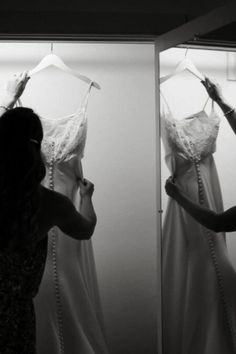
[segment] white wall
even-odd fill
[[[214,155],[221,185],[225,209],[230,207],[236,204],[236,138],[229,125],[219,108],[216,107],[217,111],[222,119],[221,120],[219,135],[217,141],[217,150]],[[187,115],[201,110],[207,97],[207,93],[199,80],[189,73],[183,73],[163,84],[162,89],[166,97],[173,112],[175,112],[177,119]],[[226,52],[222,51],[188,49],[187,55],[194,63],[203,74],[213,79],[221,85],[224,95],[231,104],[235,107],[236,99],[236,81],[227,81],[227,67]],[[181,48],[174,48],[161,53],[161,76],[170,72],[185,55],[186,50]],[[236,232],[227,235],[227,240],[230,257],[235,269],[236,269]],[[169,175],[164,161],[163,150],[162,153],[162,185],[164,186],[165,180]],[[167,197],[162,187],[163,208],[165,212],[166,207]],[[207,110],[210,111],[210,103],[208,103]]]
[[[68,65],[98,82],[103,87],[101,91],[92,89],[88,107],[89,119],[88,139],[83,163],[85,176],[95,183],[94,203],[98,218],[98,224],[93,238],[99,283],[108,339],[112,354],[156,354],[157,321],[156,306],[156,242],[155,165],[154,64],[154,47],[149,44],[57,44],[53,45],[55,53],[61,56]],[[22,99],[24,105],[32,107],[41,115],[55,117],[74,112],[86,90],[86,84],[55,69],[48,69],[31,78]],[[43,56],[49,52],[51,44],[43,43],[17,43],[2,44],[0,46],[0,88],[11,73],[34,67]]]

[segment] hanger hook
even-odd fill
[[[185,53],[185,57],[186,59],[187,55],[189,48],[187,46]]]
[[[51,41],[51,53],[53,53],[53,43]]]

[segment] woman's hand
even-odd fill
[[[212,82],[209,78],[208,79],[206,76],[205,81],[201,81],[201,82],[204,86],[205,87],[207,92],[211,99],[217,102],[218,102],[223,100],[222,91],[220,85]]]
[[[176,199],[180,193],[180,189],[178,185],[175,182],[175,178],[172,176],[171,176],[166,180],[165,187],[165,188],[167,195],[174,199]]]
[[[82,198],[86,196],[92,197],[94,190],[94,184],[88,180],[86,179],[82,179],[84,180],[79,180],[80,194],[81,198]]]
[[[9,100],[16,101],[22,94],[28,81],[30,78],[27,71],[23,71],[25,72],[14,74],[8,81],[6,87],[6,94],[9,99]]]

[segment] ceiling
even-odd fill
[[[236,21],[235,21],[226,26],[224,26],[214,31],[208,33],[197,38],[197,42],[200,46],[201,43],[205,44],[209,43],[210,46],[219,45],[217,46],[228,47],[236,47]]]
[[[70,38],[72,39],[96,37],[100,39],[110,36],[114,38],[124,37],[147,38],[160,35],[176,28],[209,11],[232,1],[232,0],[147,0],[99,0],[89,0],[85,1],[79,0],[43,0],[36,2],[29,0],[25,0],[21,2],[13,0],[0,3],[0,39],[16,38],[25,39],[31,38],[44,39]],[[232,24],[231,28],[228,27],[222,30],[208,35],[217,39],[220,35],[224,40],[229,37],[233,39],[235,36],[235,28]]]

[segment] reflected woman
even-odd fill
[[[225,242],[224,232],[236,231],[236,206],[224,211],[219,207],[213,203],[207,203],[207,199],[212,200],[215,198],[221,199],[219,188],[215,190],[217,194],[211,194],[210,190],[214,189],[215,181],[210,174],[206,174],[206,179],[203,184],[201,175],[207,172],[204,166],[204,161],[207,157],[201,155],[202,167],[197,167],[198,179],[198,183],[195,187],[197,197],[190,194],[188,188],[182,182],[183,177],[188,181],[189,177],[189,169],[186,171],[184,176],[175,175],[168,178],[165,185],[166,193],[172,198],[173,208],[182,207],[181,214],[185,221],[189,214],[192,218],[192,228],[188,230],[188,237],[186,241],[186,248],[192,262],[195,262],[195,268],[201,270],[194,282],[199,282],[199,287],[195,297],[201,301],[194,304],[189,308],[190,313],[196,311],[198,314],[198,323],[203,315],[207,320],[204,332],[195,322],[195,333],[198,339],[198,343],[205,338],[200,351],[193,348],[192,353],[236,353],[236,274],[229,260]],[[215,84],[207,78],[202,83],[206,89],[211,99],[217,103],[223,112],[235,134],[236,132],[236,113],[234,108],[224,99],[220,86]],[[191,272],[188,268],[188,272],[185,297],[187,297],[190,287]],[[201,295],[199,291],[200,285],[204,284],[204,279],[208,279],[205,283],[205,294]],[[216,276],[218,291],[213,291],[211,285],[214,279]],[[205,248],[205,260],[201,251]],[[205,312],[201,313],[201,308],[205,306]],[[172,242],[174,242],[175,235],[172,233]],[[190,237],[192,240],[192,246],[188,241]],[[207,259],[209,259],[209,267],[207,267]],[[215,274],[210,270],[215,269]],[[211,351],[215,343],[216,347]],[[215,337],[214,332],[219,334]]]
[[[223,211],[223,205],[218,175],[213,156],[219,129],[220,119],[215,110],[214,100],[219,104],[225,115],[230,122],[232,128],[236,130],[236,121],[234,109],[224,100],[220,88],[208,79],[202,82],[213,102],[209,115],[204,109],[180,120],[175,119],[174,115],[168,107],[163,107],[162,122],[162,137],[166,153],[165,157],[172,176],[166,183],[166,192],[174,198],[169,198],[163,228],[163,339],[164,353],[193,354],[229,354],[236,353],[236,274],[229,260],[225,239],[223,232],[219,233],[203,226],[188,214],[188,210],[192,210],[187,202],[195,204],[197,211],[209,209],[220,215]],[[205,217],[204,221],[208,222],[208,217]],[[186,210],[180,206],[187,206]],[[174,199],[183,204],[178,204]]]
[[[200,223],[207,228],[212,230],[216,232],[229,232],[236,231],[236,205],[224,212],[218,213],[203,207],[189,199],[179,186],[174,177],[169,177],[166,182],[165,188],[168,195],[175,200],[196,220]],[[219,85],[213,83],[210,79],[207,78],[202,82],[206,89],[211,99],[215,101],[219,106],[222,110],[230,125],[236,135],[236,111],[225,99],[222,94],[222,91]]]
[[[92,183],[87,180],[79,181],[81,201],[79,213],[75,208],[71,201],[60,193],[45,188],[40,184],[46,172],[41,153],[41,144],[43,137],[42,125],[38,116],[30,108],[12,108],[23,92],[29,78],[26,72],[16,75],[8,81],[5,96],[0,103],[0,152],[1,156],[0,163],[0,220],[0,354],[10,353],[31,354],[36,354],[36,337],[35,314],[33,300],[38,291],[44,270],[47,253],[47,233],[53,226],[57,226],[66,234],[75,240],[87,240],[91,238],[96,224],[96,215],[93,207],[92,198],[94,187]]]

